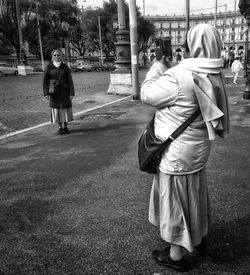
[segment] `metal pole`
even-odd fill
[[[245,78],[247,75],[247,64],[248,56],[247,58],[248,50],[248,36],[249,38],[248,30],[249,32],[248,28],[248,26],[245,32],[246,38],[245,46],[244,61],[244,66]]]
[[[215,0],[215,11],[214,24],[215,28],[217,25],[217,0]]]
[[[43,53],[42,42],[41,35],[40,24],[39,20],[38,5],[37,0],[36,1],[36,7],[37,23],[38,35],[39,39],[40,51],[41,56],[42,70],[45,71],[45,67]]]
[[[224,43],[226,43],[226,26],[228,25],[226,24],[226,18],[227,18],[226,15],[227,14],[227,4],[225,4],[225,18],[224,19],[225,19],[224,31],[225,31]],[[224,45],[225,45],[225,44]]]
[[[20,13],[19,0],[15,0],[16,4],[16,11],[17,21],[19,37],[20,49],[20,62],[21,64],[25,64],[25,55],[23,39],[22,31],[20,21]]]
[[[124,4],[124,0],[119,0],[117,1],[118,11],[118,24],[119,30],[126,29],[125,14]]]
[[[101,61],[102,66],[103,64],[103,58],[102,43],[101,28],[100,20],[100,16],[98,14],[98,19],[99,33],[100,47]]]
[[[132,78],[133,92],[134,90],[133,99],[135,100],[139,100],[139,85],[138,66],[138,44],[137,27],[137,23],[136,4],[136,0],[130,0],[129,3],[129,9],[130,29],[130,38],[131,50]]]
[[[187,33],[189,29],[190,15],[190,0],[186,0],[186,33]]]
[[[229,34],[228,47],[229,50],[228,51],[230,55],[230,48],[231,34],[231,20],[229,17]]]
[[[243,95],[243,99],[250,99],[250,64],[250,48],[248,48],[247,51],[246,64],[247,62],[246,69],[246,84]],[[246,19],[248,28],[246,33],[247,37],[246,36],[247,45],[249,42],[250,24],[250,15],[245,17],[247,18]]]
[[[85,1],[87,0],[82,0],[81,13],[81,19],[83,23],[84,15],[83,16],[84,13],[84,7],[83,3],[87,2]]]
[[[246,83],[243,95],[243,99],[250,99],[250,48],[248,48],[249,37],[250,27],[250,4],[249,0],[244,0],[246,1],[240,0],[239,3],[239,7],[241,14],[245,17],[247,25],[246,38],[247,55],[245,59],[245,63]]]
[[[145,18],[145,0],[143,0],[143,15]]]
[[[223,49],[225,52],[226,54],[225,44],[226,40],[225,42],[226,38],[226,18],[227,4],[224,5],[225,7],[224,24],[223,25],[224,30],[223,45]]]
[[[235,31],[236,25],[236,0],[235,0],[234,7],[234,13],[233,26],[234,30],[233,37],[233,50],[236,55],[236,51],[234,50],[235,48],[235,41],[236,29]]]

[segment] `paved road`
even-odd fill
[[[36,74],[24,77],[22,76],[14,77],[12,76],[0,78],[0,136],[29,127],[50,121],[50,115],[48,105],[48,101],[44,99],[42,92],[42,86],[43,74]],[[73,101],[73,113],[75,113],[89,109],[121,98],[119,95],[106,95],[110,80],[110,72],[86,72],[82,73],[72,73],[75,86],[75,91],[76,95]],[[230,97],[236,96],[239,91],[244,89],[244,86],[235,87],[231,85],[232,81],[232,74],[230,70],[225,70],[224,73],[227,78],[229,93]],[[139,72],[140,82],[144,79],[147,70],[140,70]],[[235,103],[235,99],[231,97],[231,101],[240,108],[242,107],[240,103]],[[243,83],[242,73],[238,83]],[[243,107],[241,114],[244,113],[244,120],[246,111]],[[238,114],[235,118],[236,122],[239,120]],[[248,122],[244,121],[245,125]]]
[[[48,105],[48,101],[43,96],[42,88],[43,74],[36,74],[34,75],[22,76],[14,77],[12,76],[0,78],[0,96],[1,100],[0,115],[0,135],[32,126],[49,121],[50,117]],[[107,97],[106,93],[109,83],[109,78],[110,72],[85,72],[83,73],[74,73],[72,74],[75,86],[75,93],[76,95],[73,101],[73,113],[81,111],[119,98],[118,96],[112,95]]]
[[[120,102],[78,118],[71,124],[72,134],[60,136],[56,135],[54,125],[49,125],[13,137],[0,140],[0,265],[0,274],[8,275],[51,274],[72,274],[76,275],[117,274],[125,275],[130,274],[177,274],[166,268],[157,266],[151,256],[151,250],[165,247],[159,236],[159,231],[147,222],[148,200],[153,176],[138,172],[137,155],[137,140],[153,110],[140,102],[128,100]],[[228,140],[216,139],[207,168],[210,198],[212,208],[208,250],[206,257],[196,258],[187,254],[187,258],[195,263],[188,274],[222,274],[229,275],[248,274],[250,269],[249,258],[250,254],[249,231],[250,220],[249,209],[249,161],[250,157],[249,144],[250,129],[249,124],[248,102],[242,100],[242,91],[245,85],[233,86],[228,84],[231,118],[236,117]]]
[[[46,122],[50,120],[50,115],[48,106],[48,102],[43,96],[42,87],[43,73],[25,76],[9,76],[0,78],[0,135],[2,135]],[[73,113],[75,113],[119,99],[122,96],[116,95],[107,95],[107,91],[110,83],[110,72],[105,71],[103,72],[86,72],[72,73],[72,75],[75,87],[75,96],[73,102]],[[139,75],[142,80],[146,71],[141,69]]]
[[[153,110],[140,102],[127,100],[99,110],[87,116],[80,117],[71,124],[71,135],[56,136],[54,125],[50,125],[0,141],[0,264],[0,274],[9,275],[49,274],[86,275],[141,274],[145,275],[154,274],[178,274],[166,268],[158,266],[151,257],[152,250],[165,247],[157,229],[150,225],[147,219],[148,202],[152,180],[152,176],[139,172],[137,161],[137,141]],[[250,128],[239,125],[232,125],[231,134],[227,140],[216,138],[207,168],[211,208],[211,221],[207,255],[201,258],[196,258],[189,254],[185,255],[189,261],[194,260],[189,275],[207,274],[242,275],[248,274],[250,269],[249,258],[250,254],[249,231],[250,220],[249,209],[249,161],[250,157],[249,144]],[[238,107],[236,103],[232,108]],[[234,99],[241,100],[235,96]]]

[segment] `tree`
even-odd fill
[[[20,45],[18,33],[18,29],[16,11],[16,5],[15,0],[0,0],[0,33],[2,33],[4,37],[10,45],[14,48],[17,55],[19,61]],[[26,20],[29,20],[30,12],[29,12],[32,7],[31,3],[27,0],[23,0],[20,4],[20,13],[23,14]]]
[[[50,59],[50,54],[52,49],[62,47],[63,42],[68,49],[68,45],[81,56],[85,56],[87,52],[92,52],[101,48],[100,47],[98,21],[99,16],[101,23],[102,45],[102,49],[106,56],[115,56],[116,47],[115,46],[117,29],[113,28],[113,24],[117,19],[117,4],[115,0],[104,1],[103,8],[94,9],[90,8],[86,10],[82,13],[77,6],[77,0],[37,0],[39,13],[39,19],[43,45],[43,50],[45,59]],[[19,58],[20,46],[18,32],[15,0],[0,0],[0,33],[2,33],[6,42],[14,48]],[[30,52],[38,57],[40,53],[37,28],[36,7],[36,0],[20,0],[20,12],[21,16],[23,37],[29,44]],[[138,9],[138,34],[139,52],[146,47],[150,36],[154,34],[154,26],[142,16]],[[127,29],[129,29],[129,12],[128,5],[125,3],[125,14]]]
[[[7,39],[1,34],[0,35],[0,55],[9,55],[13,53],[13,48]]]
[[[84,56],[88,52],[93,52],[100,49],[100,47],[98,17],[100,18],[101,23],[102,45],[102,49],[107,57],[115,54],[115,33],[116,31],[113,27],[113,17],[116,12],[117,8],[116,2],[113,0],[111,0],[110,3],[104,3],[104,8],[95,8],[97,9],[90,8],[86,9],[81,15],[78,25],[73,26],[72,35],[70,42],[71,48],[79,54],[79,55]]]
[[[117,29],[113,27],[115,21],[117,21],[117,2],[114,0],[110,0],[108,1],[104,1],[102,9],[88,9],[84,14],[84,21],[83,25],[87,26],[89,33],[91,37],[91,43],[94,43],[93,48],[99,47],[97,48],[100,49],[100,43],[98,35],[98,15],[100,18],[101,24],[102,44],[103,50],[107,58],[111,55],[114,56],[116,55],[116,49],[115,45],[116,39],[116,33]],[[138,52],[146,49],[149,39],[154,33],[154,25],[150,22],[144,18],[142,16],[137,8],[138,26]],[[126,26],[129,30],[129,9],[127,4],[125,2],[125,16]]]
[[[53,49],[62,47],[62,43],[64,43],[70,39],[71,33],[72,28],[78,23],[77,14],[78,16],[77,0],[38,0],[39,8],[38,8],[40,27],[42,36],[44,55],[47,60],[51,58],[50,54]],[[31,49],[32,53],[37,55],[39,51],[38,40],[36,17],[31,21],[27,24],[24,30],[25,36],[29,42]]]
[[[77,4],[77,0],[37,0],[39,7],[40,24],[43,40],[44,49],[46,59],[50,58],[50,53],[53,48],[60,47],[61,36],[63,39],[69,37],[69,30],[65,27],[66,25],[71,26],[76,24],[78,11]],[[12,45],[16,52],[18,59],[19,57],[20,47],[17,22],[15,0],[0,0],[0,31],[10,44]],[[21,22],[24,41],[28,42],[32,53],[38,55],[39,49],[37,29],[36,12],[35,6],[36,2],[35,0],[22,0],[20,3]]]
[[[88,10],[83,13],[85,14],[81,14],[81,17],[77,24],[72,28],[71,35],[70,44],[71,48],[81,56],[83,56],[88,52],[92,52],[98,49],[98,29],[96,30],[98,11],[92,9],[88,9]]]
[[[103,36],[102,40],[103,44],[103,49],[105,54],[107,58],[111,55],[115,56],[116,54],[116,49],[115,45],[116,39],[116,33],[117,29],[113,28],[114,22],[118,20],[117,17],[118,17],[117,12],[117,2],[114,0],[109,0],[109,2],[105,1],[104,0],[102,14],[100,15],[101,17],[102,25],[101,23],[102,28],[102,32]],[[125,4],[125,14],[126,22],[128,23],[129,17],[129,13],[128,6],[129,5]],[[128,28],[128,24],[127,25]]]
[[[103,49],[107,57],[110,54],[115,55],[116,28],[114,30],[113,24],[117,19],[117,2],[114,0],[109,0],[108,2],[104,0],[103,9],[99,11],[100,16],[101,20],[101,30],[103,38],[102,39],[103,45]],[[155,29],[153,24],[142,16],[138,8],[137,7],[138,30],[138,52],[140,52],[148,47],[148,42],[151,36],[153,36]],[[129,30],[129,9],[127,4],[125,2],[125,16],[126,26]],[[97,23],[94,25],[97,26]]]
[[[143,17],[139,15],[138,20],[138,29],[137,27],[138,35],[138,52],[140,53],[141,51],[145,52],[148,47],[148,42],[151,36],[152,37],[154,35],[155,29],[154,25],[149,21]]]

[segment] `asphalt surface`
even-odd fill
[[[137,141],[147,122],[153,113],[153,109],[129,98],[123,100],[78,116],[69,126],[71,134],[58,136],[56,126],[51,124],[0,140],[0,254],[0,274],[178,274],[170,269],[158,266],[150,256],[153,249],[164,248],[166,244],[160,239],[158,229],[149,224],[147,217],[148,205],[152,176],[139,171],[137,161]],[[207,167],[209,192],[211,205],[211,223],[208,238],[208,253],[199,259],[187,252],[185,256],[190,263],[190,271],[185,274],[249,274],[250,267],[249,210],[249,171],[250,101],[241,99],[244,85],[235,86],[228,84],[231,124],[231,133],[227,139],[216,138]]]
[[[43,81],[43,73],[38,73],[33,75],[23,76],[16,76],[0,77],[0,100],[1,104],[0,111],[0,136],[31,127],[50,121],[49,102],[44,98],[42,85]],[[107,96],[107,92],[110,76],[109,78],[110,72],[105,71],[103,72],[80,72],[72,73],[75,89],[75,96],[73,100],[73,112],[76,113],[95,107],[120,98],[118,95],[111,95]]]

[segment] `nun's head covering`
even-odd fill
[[[221,40],[220,35],[218,31],[215,27],[208,24],[199,24],[189,29],[187,36],[187,43],[189,50],[191,59],[192,58],[204,58],[217,59],[221,57]]]
[[[63,57],[63,54],[61,50],[57,48],[57,49],[52,50],[51,55],[52,57],[54,53],[58,53],[62,56],[60,57]]]
[[[186,42],[189,52],[189,58],[183,60],[179,65],[193,72],[194,88],[200,109],[208,130],[209,139],[212,140],[215,138],[215,133],[222,137],[225,137],[229,131],[229,121],[228,102],[225,87],[225,83],[222,74],[222,70],[223,62],[221,58],[221,41],[219,31],[214,27],[207,24],[199,24],[188,31]]]

